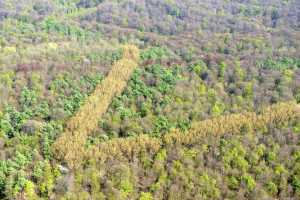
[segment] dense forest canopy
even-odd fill
[[[131,199],[143,200],[222,199],[300,199],[300,0],[0,0],[0,199],[40,200],[45,199],[77,200],[104,199],[114,200]]]

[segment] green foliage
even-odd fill
[[[35,180],[38,185],[38,188],[40,192],[43,197],[50,197],[52,193],[53,187],[54,189],[54,184],[55,178],[51,167],[49,162],[47,161],[43,161],[38,162],[33,171],[33,176]]]
[[[161,135],[161,134],[166,132],[169,131],[172,126],[166,117],[162,116],[159,116],[155,121],[154,125],[155,127],[152,133],[151,134],[156,137],[162,136]]]
[[[296,69],[300,67],[300,60],[298,59],[291,58],[287,57],[282,57],[284,58],[280,58],[277,60],[275,60],[271,58],[267,58],[266,60],[258,62],[258,66],[266,69],[281,70],[292,69]]]
[[[27,181],[24,187],[24,191],[26,198],[34,200],[39,199],[36,194],[35,191],[35,187],[34,183],[30,182],[32,181]]]
[[[298,176],[296,175],[295,174],[292,178],[292,185],[297,194],[300,195],[300,178],[298,174]]]
[[[152,193],[146,192],[142,192],[140,196],[139,200],[153,200],[153,198],[151,194]]]
[[[45,124],[42,128],[41,135],[42,133],[40,144],[41,142],[41,149],[43,157],[50,160],[52,157],[52,153],[51,146],[55,140],[57,135],[62,131],[62,126],[59,124],[52,121],[52,122]]]
[[[299,156],[299,152],[296,152],[294,156],[294,158],[296,162],[296,163],[293,167],[293,174],[291,176],[291,183],[295,192],[298,195],[296,196],[300,196],[300,175],[299,171],[300,167],[299,160],[300,162]]]
[[[230,168],[237,168],[242,172],[246,172],[249,168],[249,164],[247,160],[245,159],[246,153],[246,152],[242,145],[237,141],[232,141],[228,143],[228,142],[224,140],[224,142],[222,139],[221,148],[222,156],[224,163],[225,167]]]
[[[256,182],[255,181],[252,177],[252,176],[248,174],[243,174],[245,175],[241,176],[241,179],[242,181],[245,185],[248,191],[253,191],[256,186]]]
[[[179,120],[179,122],[177,122],[177,126],[176,127],[180,129],[182,132],[187,132],[191,127],[191,122],[189,120],[183,119],[185,120]]]
[[[64,79],[59,79],[52,83],[52,90],[58,90],[58,94],[61,99],[63,106],[64,111],[68,114],[67,115],[71,116],[71,114],[75,112],[79,107],[84,98],[86,98],[87,97],[83,95],[79,89],[80,88],[74,88],[74,85],[71,80],[67,78],[62,78]],[[68,90],[68,92],[71,88],[70,95],[68,96],[66,96],[64,92],[64,90]]]
[[[61,22],[55,18],[53,17],[49,17],[43,21],[42,25],[42,29],[49,33],[54,32],[56,32],[63,35],[80,40],[85,40],[88,38],[92,37],[93,35],[92,33],[80,28],[80,27],[75,26],[67,24],[68,23]]]
[[[112,64],[118,60],[121,59],[122,55],[122,51],[118,49],[119,50],[111,51],[106,51],[103,53],[98,52],[100,51],[93,51],[88,53],[87,55],[87,59],[91,61],[93,63],[100,63],[102,61],[108,61],[109,64]],[[97,77],[97,74],[96,75]]]
[[[7,107],[5,111],[5,113],[0,120],[0,130],[2,130],[7,137],[13,137],[17,135],[21,129],[22,126],[29,117],[30,116],[26,113],[22,112],[18,112],[15,108],[11,107]]]
[[[124,199],[128,198],[133,191],[134,191],[134,187],[131,182],[127,179],[123,180],[122,179],[120,186],[121,195]]]
[[[236,66],[234,70],[236,70],[234,72],[236,76],[237,76],[239,80],[244,80],[246,76],[246,74],[245,70],[241,67],[239,61],[238,63],[237,61]]]
[[[268,192],[272,195],[275,196],[277,193],[278,195],[278,190],[277,186],[274,182],[270,181],[266,183],[266,187]]]
[[[36,91],[28,89],[26,86],[22,91],[21,94],[20,99],[20,103],[22,106],[22,111],[26,113],[27,115],[31,116],[33,115],[32,111],[33,107],[37,104],[38,97]]]
[[[254,93],[253,92],[253,83],[249,82],[251,83],[247,83],[245,87],[243,92],[243,96],[246,98],[252,98]]]
[[[226,69],[227,69],[227,64],[225,62],[221,62],[219,66],[219,72],[218,76],[222,78],[224,78]]]
[[[223,113],[225,109],[225,105],[224,104],[220,102],[216,102],[212,108],[211,112],[212,114],[212,116],[219,116]]]
[[[14,160],[10,163],[13,168],[17,169],[21,169],[28,164],[29,164],[29,163],[31,159],[29,156],[31,155],[25,155],[19,152],[16,152],[16,154]]]
[[[208,175],[209,174],[204,174],[199,177],[199,184],[201,189],[200,190],[200,195],[201,199],[219,199],[220,197],[220,191],[216,183],[216,180]]]
[[[4,161],[0,161],[0,197],[3,197],[4,196],[4,192],[6,187],[6,176],[8,173],[8,166],[7,162],[3,160]]]
[[[34,115],[43,119],[44,119],[48,118],[51,114],[51,110],[49,109],[51,109],[47,101],[42,101],[35,107],[34,111]]]
[[[157,46],[158,47],[152,47],[142,52],[141,55],[142,60],[157,60],[165,58],[169,56],[169,54],[165,48]]]
[[[277,159],[277,155],[276,152],[270,151],[271,152],[267,152],[266,159],[267,161],[271,163],[272,162],[276,160]]]
[[[70,116],[77,111],[80,106],[84,100],[87,96],[87,94],[82,92],[81,88],[85,88],[89,92],[87,93],[91,92],[102,79],[102,75],[97,75],[83,76],[79,81],[79,85],[76,80],[72,80],[71,76],[65,75],[60,76],[52,82],[50,87],[52,92],[57,96],[58,100],[57,106],[62,109],[63,109],[65,114],[68,116]]]
[[[28,181],[26,178],[25,173],[24,171],[18,171],[8,177],[7,180],[5,191],[8,197],[8,198],[13,199],[17,198],[18,193],[22,191],[22,190],[26,185]]]
[[[205,84],[203,83],[202,82],[199,86],[199,93],[202,97],[203,96],[207,93],[207,88]]]
[[[15,76],[15,72],[10,70],[9,70],[5,72],[2,72],[0,75],[0,80],[1,84],[5,85],[6,87],[11,88],[13,84],[13,79]]]
[[[286,169],[285,170],[284,166],[280,165],[276,165],[278,166],[275,166],[275,170],[274,168],[275,174],[279,176],[280,175],[287,174],[288,173]]]
[[[30,163],[32,159],[31,155],[29,154],[26,155],[21,153],[17,151],[13,160],[9,159],[5,161],[1,161],[0,164],[0,197],[7,194],[10,198],[15,198],[18,193],[24,188],[28,180],[27,179],[26,174],[24,170]]]
[[[112,134],[111,132],[113,128],[111,123],[119,125],[122,131],[119,130],[119,134],[123,136],[129,135],[131,136],[139,134],[141,133],[136,131],[139,131],[144,128],[140,122],[142,120],[152,124],[146,125],[149,129],[144,130],[151,135],[158,137],[167,131],[172,127],[176,126],[186,130],[189,126],[189,121],[185,120],[173,119],[171,122],[168,117],[161,111],[172,104],[172,100],[173,92],[177,82],[181,79],[181,70],[176,67],[170,69],[157,64],[155,65],[148,66],[144,69],[137,69],[132,76],[127,88],[122,95],[113,99],[111,106],[111,110],[109,113],[110,117],[104,121],[101,126],[107,133]],[[127,123],[129,119],[132,123]]]
[[[195,64],[193,64],[190,68],[191,71],[199,75],[200,75],[204,72],[207,71],[207,66],[205,62],[201,60],[200,60]]]
[[[167,157],[167,153],[165,149],[162,149],[156,156],[155,160],[157,160],[163,162],[165,161]]]
[[[235,190],[239,188],[240,187],[240,183],[238,179],[239,178],[233,177],[235,176],[231,176],[227,178],[227,183],[229,188],[233,190]]]

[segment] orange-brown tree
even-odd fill
[[[134,70],[138,66],[139,54],[138,48],[132,45],[125,45],[123,48],[123,58],[118,61],[112,66],[111,70],[105,79],[96,87],[94,92],[90,95],[84,104],[80,109],[67,123],[63,134],[56,141],[53,146],[55,153],[59,159],[66,161],[69,167],[74,168],[80,165],[82,156],[84,153],[84,147],[87,137],[98,125],[98,119],[105,113],[113,98],[121,93],[126,86],[129,79]]]

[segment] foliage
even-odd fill
[[[238,195],[245,198],[249,195],[259,195],[263,193],[271,198],[278,195],[278,188],[280,187],[287,192],[288,187],[281,187],[282,182],[278,181],[278,177],[285,176],[286,173],[293,174],[283,169],[292,165],[285,163],[281,166],[280,159],[285,159],[284,155],[278,156],[284,156],[272,163],[268,163],[266,154],[275,148],[282,152],[286,144],[283,143],[279,144],[282,140],[278,138],[271,144],[267,143],[279,133],[283,137],[298,137],[288,124],[292,124],[299,119],[299,115],[286,110],[287,104],[280,104],[263,110],[261,115],[255,117],[248,113],[243,114],[250,119],[256,119],[257,125],[263,122],[268,124],[266,129],[262,126],[250,126],[244,131],[243,135],[228,126],[226,132],[231,134],[224,135],[214,134],[210,131],[211,135],[208,134],[199,141],[181,139],[190,143],[168,143],[168,140],[160,141],[156,138],[150,138],[147,136],[141,136],[133,138],[121,139],[115,139],[100,144],[96,147],[91,148],[88,154],[88,159],[89,167],[97,167],[101,163],[105,165],[115,163],[103,171],[108,176],[103,180],[108,183],[112,180],[128,180],[118,176],[113,169],[119,166],[126,166],[140,173],[132,174],[142,185],[139,192],[137,187],[132,189],[132,185],[125,181],[126,191],[130,191],[132,196],[141,195],[139,198],[146,198],[143,191],[149,191],[152,193],[147,194],[147,198],[161,198],[159,194],[165,193],[169,195],[173,198],[178,198],[187,199],[193,197],[204,199],[218,199],[223,196],[228,198],[232,195]],[[218,120],[223,124],[227,124],[234,119],[234,116],[227,116],[225,122],[221,117],[214,120],[214,124],[218,124]],[[283,113],[291,113],[290,117],[284,118],[288,121],[282,123],[278,121]],[[293,181],[288,184],[297,189],[297,175],[293,175]],[[149,166],[142,165],[146,155],[152,161]],[[293,149],[288,149],[286,153],[289,155],[293,155]],[[298,153],[294,154],[295,162],[299,162]],[[109,190],[110,186],[105,184],[105,190]],[[291,139],[290,142],[296,144],[297,140]],[[275,118],[266,120],[267,115]],[[190,133],[182,136],[188,139]],[[81,173],[85,173],[86,169],[80,169]],[[146,178],[151,184],[144,182]],[[296,174],[298,168],[295,165]],[[271,125],[272,121],[277,123]],[[298,106],[295,107],[297,113]],[[240,116],[235,119],[243,118]],[[285,193],[281,191],[282,196]]]
[[[68,163],[69,167],[74,168],[80,164],[81,157],[83,153],[84,149],[84,145],[88,135],[98,126],[98,121],[96,117],[104,114],[110,104],[112,99],[116,94],[120,94],[126,86],[129,79],[133,71],[137,66],[139,55],[138,49],[134,46],[129,46],[124,46],[124,54],[122,59],[115,63],[110,72],[107,76],[95,89],[93,93],[89,97],[86,102],[74,116],[68,121],[67,126],[63,135],[55,142],[54,146],[56,154],[58,158],[63,159]]]
[[[271,59],[273,58],[269,58],[264,61],[258,63],[259,66],[263,68],[270,69],[282,70],[291,69],[296,69],[300,67],[300,60],[286,57],[275,60]]]
[[[155,0],[123,1],[83,0],[7,0],[0,3],[0,199],[149,199],[300,199],[299,108],[294,102],[300,103],[299,42],[299,3],[295,0],[257,0],[253,1],[219,0],[212,1],[180,0],[159,1]],[[127,43],[137,46],[141,54],[132,46]]]

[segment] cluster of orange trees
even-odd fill
[[[144,153],[154,155],[162,148],[167,147],[171,147],[175,144],[184,145],[192,145],[197,143],[202,138],[209,135],[213,135],[236,134],[243,132],[267,130],[268,127],[280,127],[293,120],[300,117],[300,108],[296,103],[290,102],[285,103],[280,103],[264,108],[258,115],[254,112],[247,112],[239,114],[233,114],[214,118],[194,123],[188,133],[183,133],[176,129],[171,131],[162,138],[161,139],[148,137],[150,136],[143,135],[133,138],[116,139],[100,144],[89,149],[86,154],[86,159],[102,163],[111,160],[126,160],[130,161],[132,158],[139,157],[139,155]]]
[[[149,154],[155,155],[161,148],[163,143],[162,143],[161,139],[157,138],[153,138],[147,135],[141,135],[136,137],[130,138],[121,138],[113,139],[109,141],[93,147],[88,150],[85,155],[85,159],[90,160],[90,159],[95,160],[94,159],[98,162],[105,162],[109,160],[122,160],[125,158],[130,160],[138,155],[142,152]]]
[[[261,110],[260,114],[256,114],[255,112],[247,112],[239,114],[234,114],[221,116],[214,118],[194,123],[191,128],[187,134],[182,134],[179,130],[175,130],[168,134],[164,138],[164,142],[167,144],[177,143],[182,144],[188,144],[186,145],[197,143],[198,140],[208,135],[223,135],[227,133],[232,134],[237,134],[243,131],[250,131],[265,130],[269,126],[280,126],[285,123],[293,119],[299,115],[300,110],[298,105],[292,102],[288,102],[286,103],[280,103],[276,104],[266,107]]]
[[[54,150],[59,159],[66,161],[69,167],[74,168],[80,165],[81,158],[84,153],[84,146],[88,136],[98,125],[99,117],[104,114],[112,101],[113,97],[120,94],[126,86],[129,79],[138,64],[139,56],[139,52],[138,48],[132,45],[125,45],[123,48],[123,57],[113,65],[111,70],[105,79],[98,85],[93,93],[89,96],[84,104],[80,109],[67,123],[64,132],[53,145]]]

